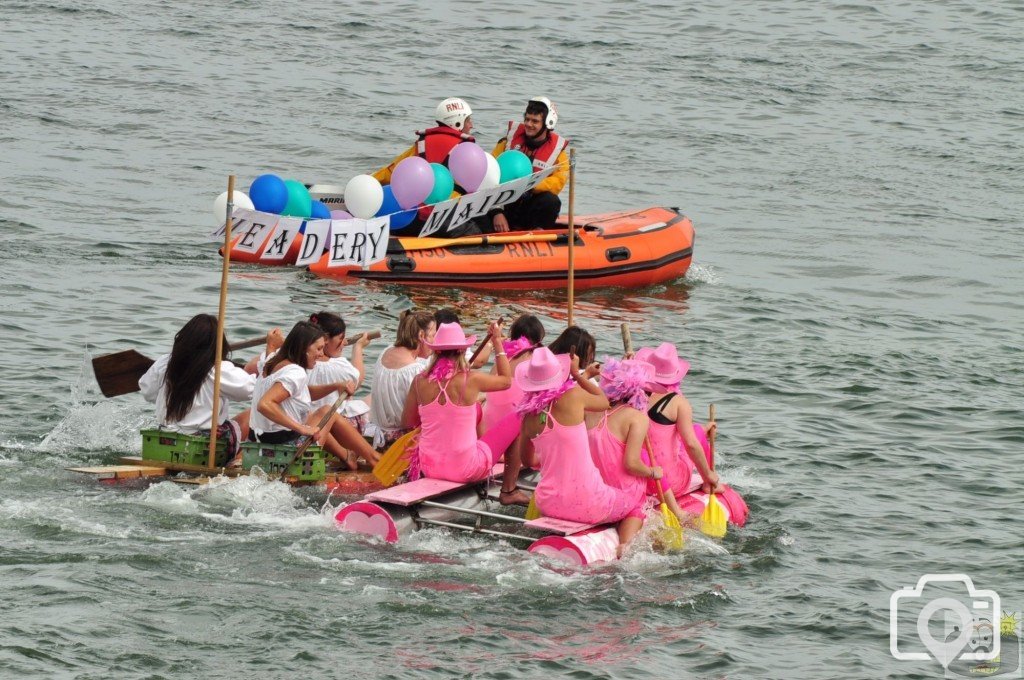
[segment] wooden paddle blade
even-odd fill
[[[154,361],[134,350],[127,350],[93,358],[92,363],[96,379],[102,393],[106,397],[112,397],[139,391],[138,381],[152,365]]]
[[[698,526],[701,532],[709,536],[716,538],[721,538],[725,536],[727,532],[727,521],[724,510],[719,500],[712,494],[709,499],[707,506],[699,519]]]
[[[541,513],[537,507],[535,499],[535,495],[531,495],[530,501],[525,513],[525,520],[530,521],[541,518]]]
[[[381,457],[373,469],[373,475],[386,487],[393,485],[398,478],[408,469],[410,462],[407,454],[409,446],[413,443],[420,430],[417,428],[397,439]]]

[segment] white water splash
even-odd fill
[[[712,265],[702,264],[691,264],[684,277],[684,281],[691,284],[698,284],[717,285],[722,282],[722,277]]]

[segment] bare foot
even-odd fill
[[[509,491],[501,490],[499,494],[499,500],[500,504],[505,506],[510,505],[528,506],[530,501],[530,496],[517,487]]]

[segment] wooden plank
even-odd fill
[[[467,483],[425,478],[421,478],[413,482],[399,485],[367,495],[366,500],[378,502],[384,502],[406,507],[431,498],[468,486]]]
[[[547,517],[542,517],[534,520],[527,521],[524,526],[533,529],[561,535],[568,535],[580,532],[600,525],[581,523]]]
[[[227,468],[219,467],[210,468],[204,465],[193,465],[152,460],[146,460],[136,456],[125,456],[118,459],[122,463],[126,465],[138,465],[159,467],[167,471],[195,473],[201,475],[210,475],[214,476],[221,475],[231,477],[247,475],[248,471],[238,467],[231,467]]]
[[[91,475],[99,479],[126,479],[156,476],[165,476],[168,472],[162,467],[135,465],[114,465],[110,466],[80,467],[65,468],[70,471]]]

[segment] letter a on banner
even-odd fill
[[[299,266],[305,266],[317,262],[322,256],[328,233],[331,227],[331,220],[308,220],[306,224],[300,251],[295,264]]]
[[[303,221],[297,218],[281,217],[274,230],[260,259],[266,261],[275,261],[284,259],[298,235]]]

